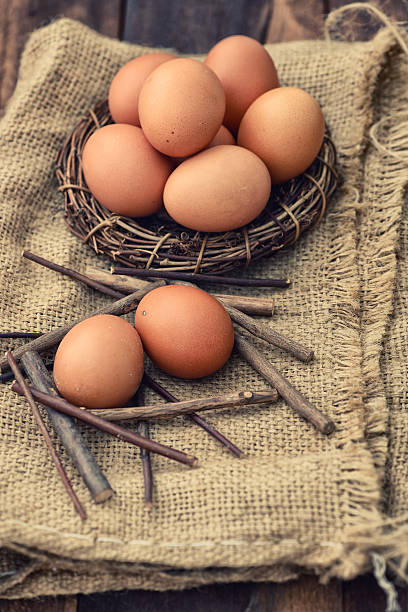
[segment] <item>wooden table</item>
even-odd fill
[[[330,10],[349,3],[339,0],[260,0],[0,0],[0,109],[3,109],[15,86],[20,54],[30,32],[57,16],[65,16],[77,19],[106,35],[137,43],[173,47],[183,52],[204,52],[222,37],[236,33],[247,34],[265,42],[274,42],[317,38],[322,35],[324,17]],[[378,612],[385,610],[385,596],[371,574],[348,582],[334,580],[324,587],[314,576],[304,576],[297,580],[281,584],[265,583],[245,583],[211,586],[180,592],[121,591],[100,594],[12,601],[0,600],[0,611],[5,612],[121,612],[129,611],[170,612]],[[395,0],[377,0],[377,5],[396,19],[408,21],[408,3]],[[408,612],[408,588],[398,591],[401,609]],[[371,37],[372,31],[368,25],[366,35]]]

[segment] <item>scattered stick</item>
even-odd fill
[[[297,411],[300,415],[311,423],[321,432],[326,435],[332,433],[336,427],[330,419],[314,406],[281,375],[272,365],[251,343],[238,333],[235,333],[235,346],[242,357],[272,385],[292,408]]]
[[[86,519],[86,513],[74,490],[73,489],[56,450],[54,447],[49,433],[42,418],[41,414],[35,402],[28,386],[11,352],[9,350],[6,354],[6,358],[14,374],[16,379],[21,387],[22,393],[26,398],[36,420],[38,426],[45,440],[46,445],[53,461],[59,473],[64,486],[73,503],[75,508],[82,520]]]
[[[274,345],[291,354],[297,358],[305,362],[309,362],[313,359],[314,355],[313,351],[294,341],[286,338],[266,325],[255,320],[251,317],[226,303],[223,298],[217,297],[229,314],[232,320],[254,335],[261,338]],[[191,286],[196,287],[195,283],[187,283]]]
[[[220,442],[230,450],[233,454],[239,458],[243,456],[244,452],[240,449],[227,438],[200,416],[194,413],[186,415],[195,423],[206,431],[210,435]],[[177,398],[156,381],[153,379],[145,372],[143,376],[143,382],[169,402],[178,402]]]
[[[71,458],[83,479],[95,503],[101,503],[110,498],[113,492],[108,481],[99,467],[85,442],[75,421],[70,416],[57,412],[48,406],[46,409],[51,422],[67,453]],[[21,357],[21,362],[35,389],[57,396],[59,395],[56,387],[49,373],[40,356],[34,351],[28,351]]]
[[[268,316],[269,317],[273,315],[274,311],[274,304],[275,300],[272,298],[266,298],[220,294],[212,293],[213,296],[224,304],[232,307],[248,315]]]
[[[247,314],[263,316],[272,316],[274,309],[274,298],[254,297],[235,295],[219,294],[208,292],[216,298],[222,300],[227,304],[236,308]],[[109,271],[92,267],[86,267],[86,275],[90,278],[125,294],[129,294],[143,287],[146,287],[150,281],[123,275],[112,275]],[[171,284],[176,281],[169,282]]]
[[[278,287],[285,288],[290,285],[290,279],[278,279],[234,277],[229,277],[220,275],[216,275],[170,271],[166,270],[138,269],[122,267],[111,267],[112,274],[118,274],[146,278],[156,278],[187,281],[194,282],[207,282],[249,287],[247,286],[260,287]]]
[[[303,362],[310,362],[314,356],[313,350],[309,349],[294,341],[283,336],[268,326],[255,320],[247,315],[232,307],[227,305],[223,300],[220,300],[229,314],[232,320],[248,331],[252,334],[272,344],[289,353]]]
[[[2,384],[14,380],[15,378],[14,374],[12,370],[10,370],[0,375],[0,384]],[[51,363],[46,363],[48,364],[44,364],[46,369],[48,370],[48,371],[53,369],[53,364]],[[20,362],[20,370],[22,371],[23,375],[27,375],[24,368]]]
[[[256,405],[258,404],[277,401],[278,394],[276,389],[253,391],[241,391],[213,397],[201,398],[181,401],[173,403],[144,406],[136,406],[118,407],[106,409],[96,409],[89,411],[108,421],[116,421],[132,419],[171,418],[185,414],[190,414],[196,411],[213,410],[212,409],[238,407],[244,405]]]
[[[92,266],[87,266],[85,270],[86,275],[90,278],[125,294],[131,293],[148,285],[151,281],[139,278],[126,276],[127,275],[112,275],[110,271],[100,268],[96,268]]]
[[[83,421],[93,427],[137,446],[192,467],[196,466],[198,459],[181,451],[166,446],[153,441],[118,425],[108,421],[85,409],[77,407],[60,397],[55,397],[29,387],[29,389],[36,400],[59,411]],[[21,384],[13,383],[11,390],[19,394],[23,394],[23,390]]]
[[[147,450],[140,448],[140,455],[143,469],[144,489],[144,505],[146,509],[151,510],[153,506],[153,481],[151,461],[150,454]],[[139,435],[149,438],[149,426],[147,421],[143,420],[138,422],[137,431]],[[137,403],[143,405],[143,392],[140,386],[136,394]]]
[[[79,281],[99,291],[116,299],[121,299],[124,294],[103,285],[72,269],[64,267],[39,256],[27,251],[23,251],[22,256],[47,268],[58,272],[64,275]]]
[[[142,463],[144,483],[144,505],[147,510],[151,510],[153,506],[153,482],[150,452],[140,447],[140,455]],[[139,435],[149,438],[149,426],[147,421],[142,420],[138,422],[137,431]]]
[[[43,332],[24,332],[16,331],[14,332],[0,332],[0,338],[3,339],[9,338],[14,339],[34,339],[39,337],[43,335]]]
[[[112,303],[65,326],[53,330],[36,339],[33,340],[20,347],[16,348],[13,352],[14,358],[18,361],[25,352],[29,350],[33,350],[40,352],[51,348],[60,342],[65,335],[73,326],[82,321],[93,316],[101,314],[112,314],[120,316],[134,310],[139,302],[145,294],[157,287],[162,286],[163,282],[152,283],[146,288],[124,297],[117,301]],[[5,357],[0,360],[0,371],[8,367],[8,363]]]

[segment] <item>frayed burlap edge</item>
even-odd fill
[[[352,11],[360,11],[370,14],[385,28],[384,35],[394,37],[396,46],[388,52],[376,95],[376,115],[367,135],[368,143],[364,166],[364,181],[361,200],[356,201],[358,240],[357,250],[361,287],[360,299],[361,317],[362,371],[364,383],[365,427],[366,440],[380,479],[384,482],[388,445],[388,407],[383,374],[381,370],[381,356],[389,322],[393,314],[398,268],[397,262],[399,243],[399,233],[403,201],[408,183],[408,37],[406,32],[377,8],[369,4],[353,3],[331,14],[326,25],[328,33],[331,25],[336,31],[336,20],[347,18]],[[385,491],[381,503],[383,514],[382,522],[374,528],[375,538],[371,533],[355,535],[357,548],[368,553],[375,551],[382,555],[396,576],[408,584],[408,514],[393,518],[387,517]],[[373,167],[381,170],[377,173],[370,172]]]

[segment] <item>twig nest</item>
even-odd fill
[[[154,215],[143,218],[130,217],[124,212],[113,213],[91,194],[84,178],[81,160],[85,144],[95,131],[112,122],[106,102],[101,102],[78,123],[62,148],[57,160],[56,171],[61,190],[64,194],[66,219],[71,231],[98,253],[105,253],[117,263],[130,267],[158,268],[189,272],[220,273],[248,264],[252,260],[268,256],[299,239],[303,232],[315,226],[323,216],[328,198],[334,190],[337,183],[335,148],[327,132],[317,156],[306,172],[283,184],[273,187],[268,203],[260,214],[244,227],[224,232],[207,233],[189,229],[170,218],[162,208]]]

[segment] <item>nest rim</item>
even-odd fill
[[[326,210],[328,201],[338,184],[336,150],[327,128],[321,149],[312,164],[304,173],[285,183],[273,187],[270,198],[264,210],[251,222],[243,227],[226,232],[208,233],[191,230],[178,224],[168,216],[164,209],[149,217],[133,218],[113,213],[101,205],[91,193],[83,176],[81,158],[84,145],[94,131],[112,122],[106,99],[91,109],[81,118],[63,144],[58,154],[55,167],[59,189],[64,195],[64,217],[70,231],[97,253],[108,255],[115,263],[132,268],[158,269],[199,273],[223,273],[242,266],[248,266],[251,261],[270,256],[278,251],[295,243],[302,234],[315,228],[320,222]]]

